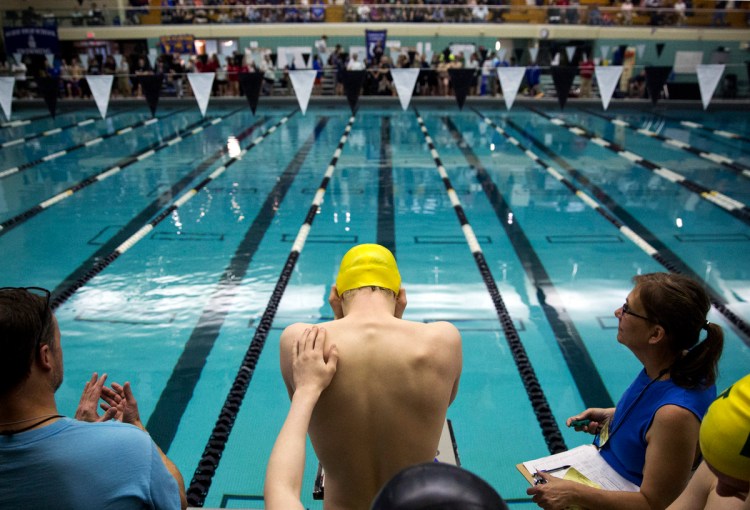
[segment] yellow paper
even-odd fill
[[[573,481],[588,486],[599,489],[603,488],[602,487],[585,476],[577,470],[571,466],[567,471],[562,479]]]

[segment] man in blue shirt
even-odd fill
[[[176,467],[153,442],[140,421],[137,405],[129,384],[104,386],[106,375],[99,378],[96,373],[86,385],[75,420],[58,414],[54,395],[63,380],[63,360],[59,327],[49,305],[49,291],[37,288],[2,288],[0,292],[0,508],[113,509],[175,509],[187,507],[183,479]],[[98,416],[96,409],[100,397],[104,399],[104,416]]]

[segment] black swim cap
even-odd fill
[[[371,510],[507,510],[506,504],[495,490],[481,478],[459,467],[449,464],[433,462],[421,464],[406,468],[393,477],[381,490],[372,503]]]

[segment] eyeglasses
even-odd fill
[[[627,303],[624,303],[621,308],[622,312],[622,315],[627,314],[640,318],[649,322],[656,322],[651,319],[647,317],[638,314],[632,311]]]
[[[36,338],[34,351],[37,352],[41,344],[42,336],[47,327],[48,317],[49,315],[51,294],[49,290],[39,287],[5,287],[0,288],[0,292],[12,290],[23,290],[29,293],[44,299],[45,303],[44,309],[40,312],[41,326]]]

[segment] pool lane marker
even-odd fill
[[[187,109],[178,109],[161,117],[149,118],[113,132],[90,139],[86,141],[47,155],[34,161],[30,161],[20,165],[0,171],[0,179],[31,168],[37,165],[57,158],[63,156],[83,147],[90,147],[110,138],[125,134],[135,129],[153,124]]]
[[[347,124],[325,172],[322,180],[313,198],[304,221],[298,232],[275,287],[249,346],[211,434],[187,491],[188,505],[201,507],[204,503],[220,461],[224,449],[230,435],[274,319],[277,309],[312,226],[314,220],[319,210],[342,151],[347,141],[355,119],[352,114]]]
[[[184,175],[156,198],[136,215],[114,235],[107,240],[93,253],[52,290],[51,308],[54,310],[65,302],[80,288],[109,264],[107,260],[118,246],[132,235],[146,222],[155,216],[172,198],[180,193],[197,177],[202,174],[220,158],[229,152],[227,146],[222,146],[199,165]],[[252,125],[244,130],[236,136],[238,141],[243,141],[262,125],[266,123],[266,117],[261,117]]]
[[[632,228],[627,225],[611,214],[605,209],[593,198],[578,188],[548,163],[541,159],[488,117],[475,110],[478,115],[483,118],[485,122],[512,144],[516,146],[587,205],[601,215],[614,226],[627,238],[648,255],[672,272],[689,276],[698,281],[704,281],[692,269],[667,247],[659,242],[659,249],[634,230],[639,230],[654,240],[658,239],[651,232],[628,214]],[[728,308],[726,301],[708,285],[705,284],[713,305],[738,331],[738,335],[746,344],[750,344],[750,325]],[[582,182],[594,188],[594,193],[600,200],[610,204],[615,204],[614,200],[596,186],[586,177],[558,156],[558,163]],[[541,150],[552,152],[541,143],[532,139],[533,143]],[[508,124],[518,131],[524,133],[522,129],[510,120]],[[621,211],[620,215],[628,213]]]
[[[39,138],[41,138],[58,134],[67,129],[77,127],[83,127],[92,124],[97,121],[103,119],[97,118],[90,118],[81,121],[39,132],[15,139],[0,143],[0,149],[2,149],[27,142]],[[128,111],[125,110],[115,113],[108,117],[111,118],[125,113]]]
[[[588,139],[594,143],[640,166],[669,181],[680,185],[726,211],[750,226],[750,208],[743,203],[733,199],[719,192],[705,187],[688,179],[681,174],[648,160],[637,154],[633,153],[614,143],[598,136],[578,126],[570,124],[560,118],[554,118],[546,113],[533,107],[525,106],[529,110],[548,119],[552,124],[565,128],[575,135]]]
[[[683,120],[673,119],[662,114],[661,116],[670,120],[677,121],[683,126],[692,129],[702,130],[727,139],[750,142],[750,137],[745,136],[740,134],[723,130],[712,128],[696,122]]]
[[[742,164],[728,157],[715,153],[701,150],[679,140],[662,135],[654,131],[643,128],[639,128],[628,122],[620,119],[614,119],[599,112],[593,111],[586,109],[581,110],[587,113],[599,117],[617,126],[625,127],[642,135],[650,137],[664,142],[669,145],[683,150],[691,154],[696,155],[704,159],[728,168],[745,177],[750,177],[750,167]]]
[[[390,250],[396,257],[393,180],[391,132],[391,116],[383,116],[381,120],[380,133],[380,156],[378,178],[378,205],[376,242]]]
[[[484,256],[481,247],[469,222],[456,192],[453,187],[427,128],[419,112],[414,109],[419,126],[457,217],[461,226],[464,236],[493,302],[515,363],[550,453],[556,453],[568,450],[565,442],[521,340],[520,336],[507,309]]]
[[[155,142],[138,154],[123,160],[119,164],[94,174],[50,198],[19,214],[5,221],[0,224],[0,236],[43,211],[91,185],[114,175],[131,165],[153,156],[157,152],[176,144],[200,132],[204,129],[220,123],[223,119],[241,110],[240,108],[226,115],[212,119],[201,120],[188,126],[183,130],[165,141]]]
[[[551,328],[561,353],[583,402],[585,408],[598,407],[608,408],[615,405],[593,360],[580,334],[565,308],[564,301],[560,296],[549,274],[517,219],[511,222],[506,219],[516,216],[478,157],[465,141],[455,124],[447,116],[442,119],[454,138],[471,168],[476,172],[476,178],[485,194],[517,255],[529,280],[535,289],[539,304]],[[536,156],[530,151],[526,150],[517,142],[518,149],[525,150],[525,155],[533,160]]]

